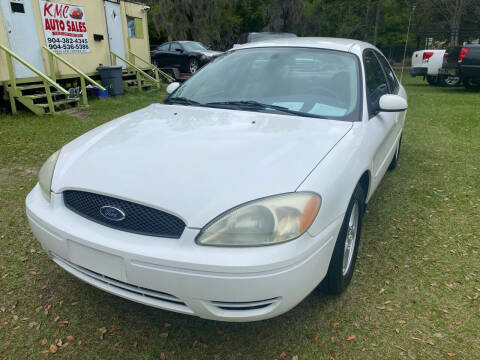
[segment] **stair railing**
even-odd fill
[[[15,114],[17,113],[15,98],[19,97],[20,94],[17,88],[17,84],[16,79],[14,73],[12,57],[19,62],[42,79],[46,90],[47,99],[49,106],[50,112],[54,114],[54,107],[50,86],[56,88],[60,92],[65,95],[69,95],[70,93],[52,79],[47,76],[19,56],[17,55],[5,46],[0,43],[0,50],[2,50],[6,53],[6,57],[9,74],[9,81],[11,88],[9,92],[9,96],[10,100],[12,113]]]
[[[145,79],[158,86],[160,86],[160,80],[154,78],[149,75],[144,71],[131,62],[125,59],[114,52],[110,50],[110,52],[112,56],[112,64],[116,66],[117,60],[117,58],[121,60],[126,63],[129,67],[135,70],[138,89],[141,91],[142,89],[141,78],[143,77]]]
[[[98,83],[76,67],[60,56],[45,46],[42,48],[48,53],[50,72],[52,80],[56,80],[55,64],[54,60],[55,58],[59,60],[79,75],[80,79],[82,97],[80,101],[81,105],[88,105],[88,100],[86,88],[86,81],[103,91],[108,91],[103,86]]]
[[[158,68],[157,66],[145,60],[137,55],[131,51],[128,51],[131,62],[135,64],[135,59],[137,59],[148,66],[151,67],[155,74],[155,78],[160,81],[160,75],[165,78],[167,82],[171,83],[176,81],[174,78]]]

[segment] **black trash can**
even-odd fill
[[[96,68],[100,75],[103,88],[104,86],[108,91],[109,95],[113,96],[122,95],[124,94],[122,74],[122,66],[101,66]]]

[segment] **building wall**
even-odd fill
[[[136,3],[128,2],[121,2],[122,16],[122,20],[124,32],[125,45],[125,49],[129,49],[135,54],[147,61],[150,62],[150,49],[149,44],[148,29],[147,14],[144,10],[144,5]],[[127,16],[138,18],[142,18],[143,32],[143,39],[135,38],[128,38],[127,21]]]
[[[106,65],[111,65],[109,49],[107,26],[105,17],[104,0],[59,0],[57,1],[51,1],[72,5],[83,6],[85,11],[87,29],[90,47],[90,53],[70,54],[58,54],[63,58],[87,74],[96,72],[96,68],[101,64]],[[144,5],[137,3],[132,3],[120,1],[125,49],[128,49],[128,43],[130,39],[131,48],[134,53],[150,62],[150,55],[147,18],[146,13],[143,9]],[[128,38],[126,15],[143,19],[143,31],[144,35],[143,39]],[[41,46],[46,45],[44,32],[43,31],[39,4],[38,0],[30,0],[32,1],[38,35]],[[72,70],[55,58],[55,67],[57,76],[65,76],[75,74]],[[8,70],[4,54],[0,50],[0,81],[5,81],[9,79]],[[2,18],[0,13],[0,43],[8,47],[8,42]],[[49,76],[50,72],[47,54],[44,50],[42,56],[45,70]],[[94,41],[94,34],[98,34],[103,35],[104,39],[100,41]]]
[[[0,81],[4,81],[8,80],[9,76],[8,71],[5,54],[4,52],[0,50]],[[4,45],[8,45],[7,37],[4,25],[3,24],[3,18],[0,10],[0,44]],[[0,86],[2,85],[1,83]]]

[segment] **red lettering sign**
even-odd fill
[[[38,0],[40,6],[45,37],[48,48],[58,53],[81,53],[90,52],[87,28],[85,20],[85,12],[83,7],[72,5],[53,2],[46,0]]]

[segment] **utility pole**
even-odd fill
[[[409,35],[410,28],[412,16],[413,15],[416,8],[416,5],[413,5],[411,11],[410,15],[409,20],[408,26],[406,39],[405,43],[403,60],[402,65],[400,82],[402,83],[403,77],[404,67],[405,63],[406,53]]]

